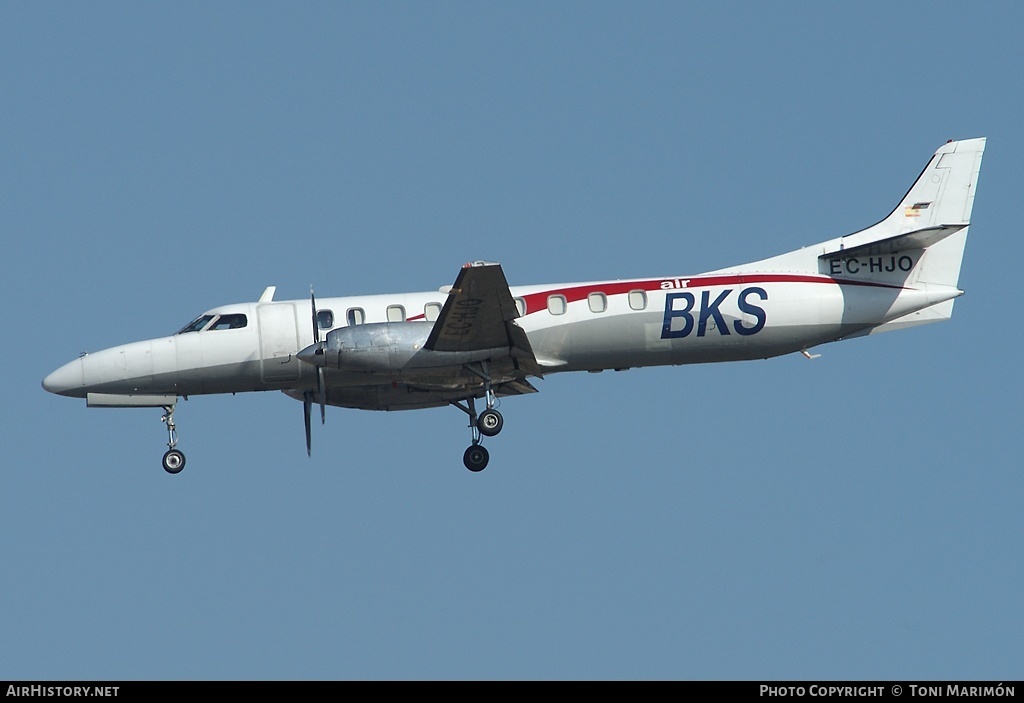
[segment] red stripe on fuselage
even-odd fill
[[[814,284],[863,286],[902,289],[902,286],[863,281],[854,281],[814,275],[749,273],[687,277],[679,277],[634,281],[612,282],[557,288],[522,296],[526,303],[527,314],[547,309],[547,299],[553,295],[562,295],[569,304],[585,299],[592,293],[602,293],[609,296],[625,294],[637,290],[649,291],[656,290],[674,291],[715,286],[745,285],[761,283],[807,283]],[[677,281],[681,284],[663,288],[663,284],[675,284]]]

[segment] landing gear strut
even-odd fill
[[[469,415],[469,426],[471,430],[472,444],[464,453],[464,464],[469,471],[477,472],[482,471],[487,466],[489,459],[489,453],[481,444],[481,435],[489,437],[496,436],[503,427],[503,419],[500,413],[494,409],[495,399],[487,369],[486,363],[481,363],[479,369],[472,366],[465,367],[482,378],[484,382],[486,408],[478,416],[475,407],[475,398],[469,397],[464,405],[460,402],[450,403]]]
[[[175,448],[178,441],[176,429],[173,417],[175,405],[164,406],[165,413],[160,419],[166,424],[169,438],[168,445],[168,451],[163,455],[162,462],[164,470],[171,474],[176,474],[182,471],[185,466],[186,460],[185,455],[179,450]]]

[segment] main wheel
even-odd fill
[[[186,461],[184,454],[180,451],[175,449],[171,449],[164,454],[162,459],[162,463],[164,470],[171,474],[176,474],[182,471],[185,465]]]
[[[478,444],[474,444],[467,449],[464,454],[464,463],[467,469],[474,472],[482,471],[487,466],[489,459],[489,453],[484,447]]]
[[[480,414],[477,424],[479,431],[486,436],[495,436],[500,432],[503,426],[503,419],[501,415],[498,411],[491,409],[487,409]]]

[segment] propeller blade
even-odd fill
[[[320,401],[320,406],[322,425],[325,424],[325,407],[326,403],[325,401],[326,395],[325,391],[324,370],[322,366],[317,366],[318,380],[318,393]]]
[[[319,400],[321,419],[322,424],[325,424],[325,413],[326,399],[324,375],[324,368],[318,364],[317,371],[318,385],[317,389]],[[314,345],[321,345],[317,310],[313,286],[311,285],[310,290],[312,317],[313,337]],[[310,430],[311,392],[304,393],[307,442],[307,451],[311,454],[310,443],[311,445]],[[313,353],[323,354],[322,346]]]
[[[312,393],[308,391],[303,394],[303,404],[304,416],[305,434],[307,450],[307,455],[311,457],[311,415]]]
[[[313,338],[314,344],[320,343],[319,327],[317,317],[317,311],[314,293],[312,284],[311,287],[311,300],[312,316]]]

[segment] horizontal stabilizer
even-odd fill
[[[841,248],[822,254],[819,259],[831,259],[838,256],[845,257],[858,257],[890,254],[913,249],[924,249],[943,240],[969,226],[968,224],[948,224],[924,228],[856,246]]]

